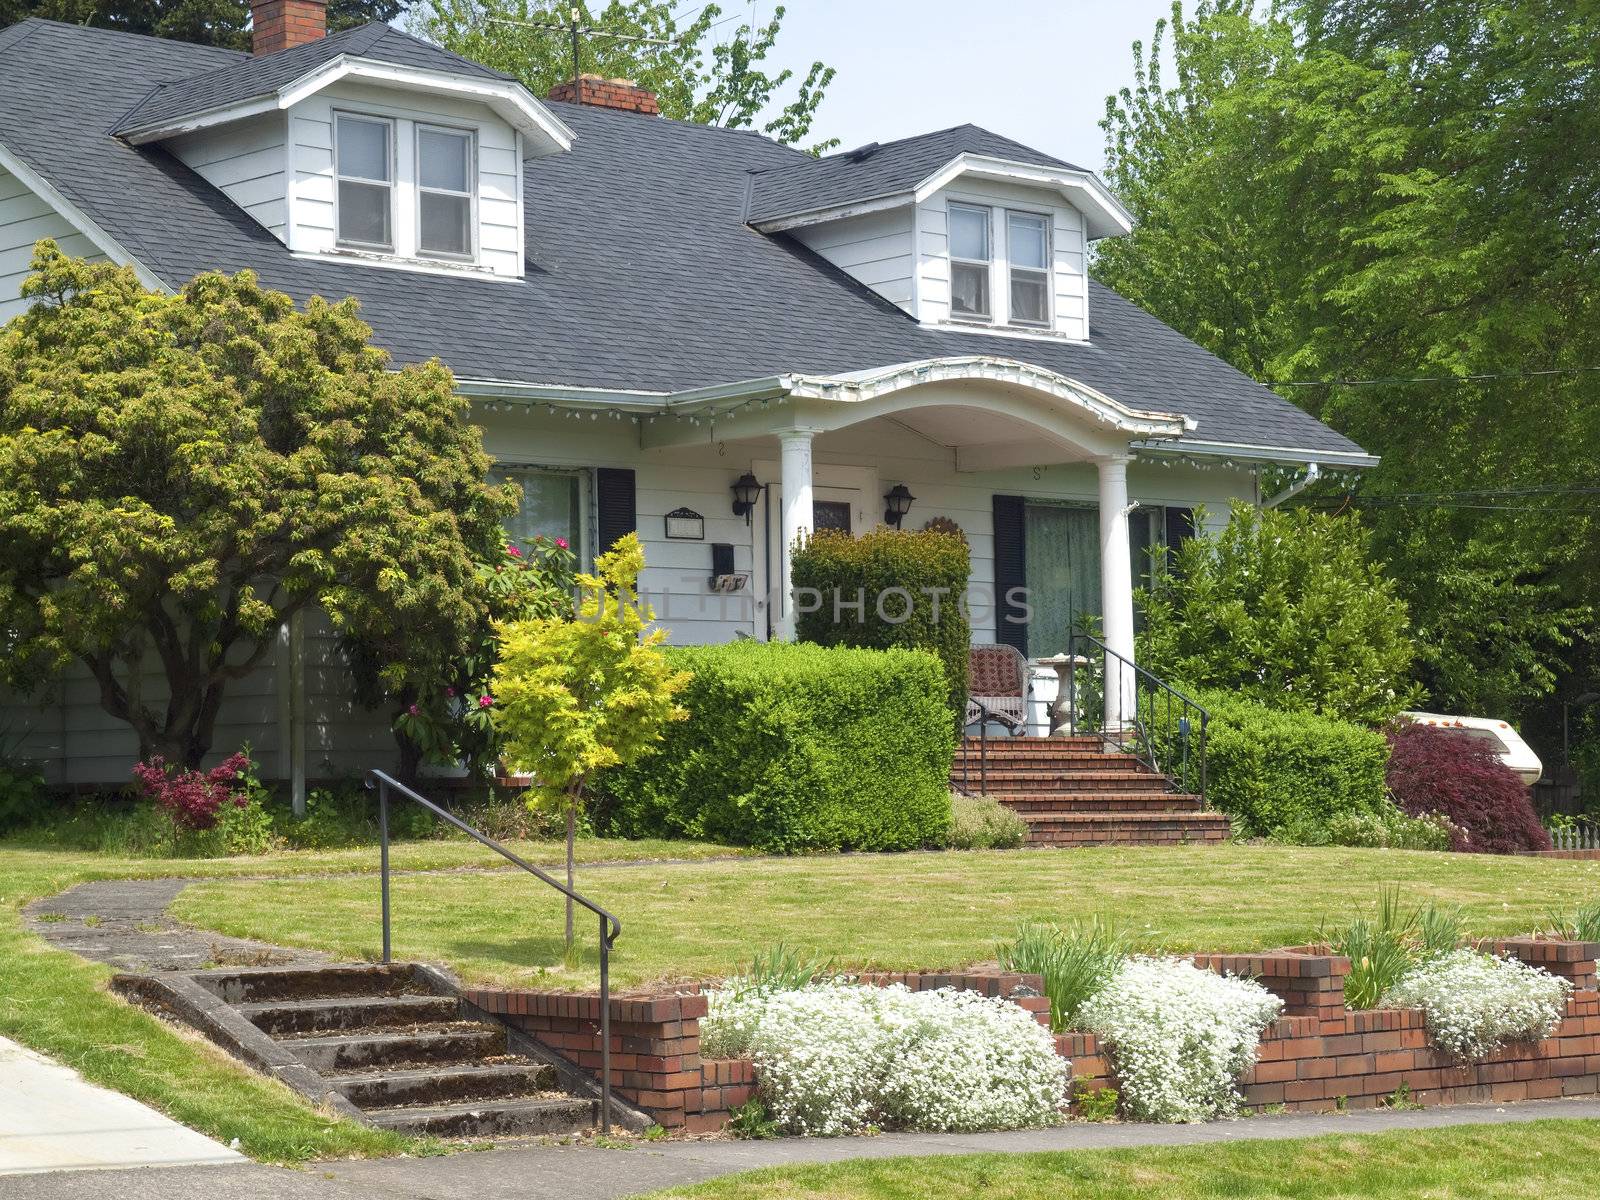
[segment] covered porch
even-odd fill
[[[796,608],[788,550],[816,530],[832,528],[858,533],[898,516],[887,508],[896,489],[911,508],[903,527],[918,528],[939,509],[917,511],[918,480],[898,477],[885,448],[909,440],[969,485],[985,491],[992,522],[987,568],[977,569],[967,599],[979,640],[994,639],[1037,659],[1061,651],[1084,616],[1097,616],[1107,648],[1133,662],[1136,547],[1165,539],[1165,506],[1144,509],[1130,496],[1129,469],[1136,445],[1179,439],[1189,425],[1181,414],[1138,410],[1062,375],[1005,358],[973,357],[930,360],[835,376],[782,376],[682,394],[640,428],[645,452],[662,455],[711,442],[731,468],[748,467],[746,485],[758,487],[749,511],[754,636],[792,639]],[[1042,484],[1047,473],[1074,478],[1078,498],[1064,499]],[[1121,699],[1107,696],[1107,718],[1120,719]],[[1054,676],[1044,671],[1046,692]]]

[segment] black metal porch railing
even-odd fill
[[[599,920],[600,1020],[601,1059],[601,1133],[609,1133],[611,1118],[611,1054],[609,992],[609,953],[621,929],[620,921],[609,912],[416,792],[379,769],[369,771],[369,786],[376,786],[379,804],[382,929],[382,961],[389,964],[392,956],[388,808],[390,791],[412,802],[419,804],[440,819],[487,847],[597,916]]]
[[[1115,742],[1153,771],[1168,778],[1177,790],[1196,795],[1204,806],[1206,799],[1207,773],[1206,754],[1210,713],[1195,701],[1089,634],[1075,633],[1069,638],[1067,690],[1067,729],[1071,734],[1098,733]],[[1119,728],[1106,728],[1104,699],[1108,693],[1121,696]]]

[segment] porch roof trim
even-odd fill
[[[675,393],[666,400],[670,412],[693,412],[731,401],[743,402],[784,397],[850,404],[859,403],[903,389],[929,383],[976,380],[1020,386],[1068,402],[1106,426],[1140,438],[1155,440],[1179,438],[1196,426],[1185,415],[1134,409],[1087,385],[1047,369],[1013,359],[990,356],[960,356],[920,360],[828,376],[788,374]]]

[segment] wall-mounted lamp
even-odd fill
[[[884,516],[885,522],[896,529],[900,528],[903,519],[910,509],[915,498],[904,484],[896,484],[884,497],[886,508]]]
[[[735,498],[731,509],[734,515],[745,517],[748,526],[751,522],[751,514],[763,490],[763,486],[752,473],[747,471],[730,486]]]

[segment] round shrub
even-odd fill
[[[1272,836],[1286,829],[1297,830],[1296,840],[1340,818],[1356,815],[1381,816],[1389,806],[1383,778],[1389,750],[1383,734],[1353,723],[1311,713],[1277,710],[1232,692],[1205,690],[1189,693],[1210,715],[1207,731],[1208,802],[1235,818],[1245,836]],[[1170,745],[1162,750],[1167,761],[1177,761],[1178,753]],[[1158,742],[1169,735],[1162,725],[1152,729]],[[1194,731],[1192,754],[1198,755],[1198,730]]]
[[[1543,1040],[1554,1033],[1564,1015],[1571,983],[1516,959],[1494,957],[1463,948],[1423,963],[1406,973],[1383,997],[1383,1006],[1418,1008],[1425,1012],[1431,1039],[1444,1050],[1463,1059],[1485,1058],[1506,1042]]]
[[[1282,1001],[1253,980],[1218,975],[1183,960],[1136,957],[1126,960],[1106,986],[1086,1000],[1079,1010],[1079,1027],[1097,1035],[1108,1049],[1126,1113],[1134,1119],[1161,1122],[1196,1122],[1235,1112],[1241,1100],[1237,1083],[1254,1062],[1261,1033],[1281,1013]]]
[[[1056,1123],[1066,1103],[1071,1064],[1056,1054],[1052,1037],[1027,1011],[1007,1001],[949,989],[915,993],[898,984],[882,988],[832,980],[793,990],[767,991],[730,981],[730,987],[709,993],[709,1014],[701,1021],[702,1056],[745,1056],[755,1061],[761,1098],[782,1130],[800,1135],[835,1136],[877,1127],[937,1131],[970,1131],[1034,1127]]]
[[[1389,729],[1390,756],[1385,780],[1395,802],[1410,816],[1438,814],[1454,826],[1452,849],[1480,853],[1515,853],[1522,850],[1551,850],[1551,839],[1535,815],[1527,789],[1518,775],[1505,765],[1488,745],[1425,725],[1401,721]]]
[[[971,627],[963,604],[971,572],[970,551],[963,535],[936,530],[906,531],[881,528],[857,537],[835,531],[822,531],[809,538],[792,556],[799,640],[824,645],[878,649],[913,648],[935,653],[944,666],[944,685],[953,714],[965,712]]]
[[[1419,692],[1411,673],[1414,655],[1406,606],[1367,549],[1366,535],[1357,521],[1304,510],[1262,510],[1238,501],[1225,528],[1183,541],[1173,556],[1172,569],[1158,574],[1145,601],[1146,626],[1139,643],[1138,660],[1163,678],[1187,680],[1203,687],[1230,690],[1276,708],[1315,712],[1352,721],[1378,722],[1406,708]]]

